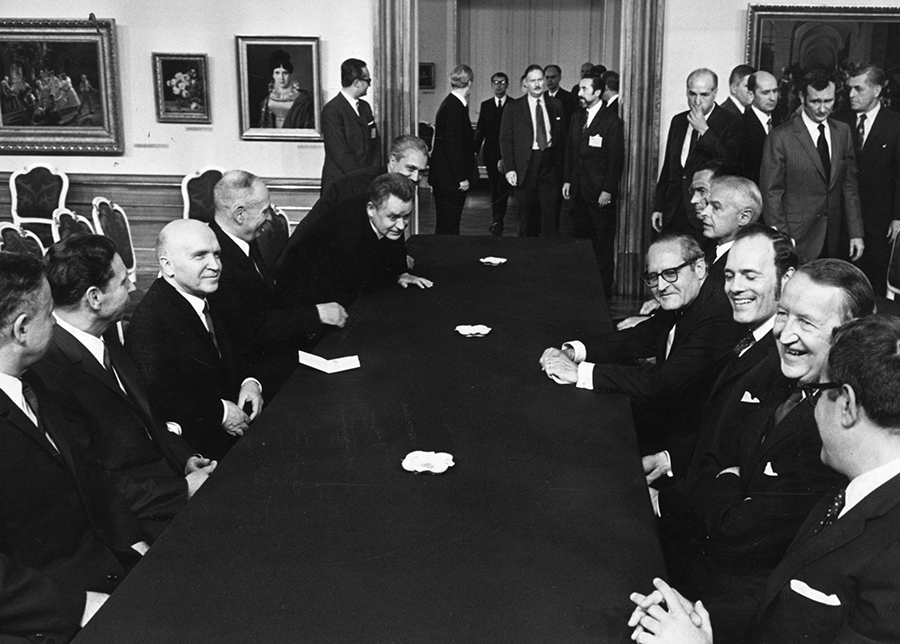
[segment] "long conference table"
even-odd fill
[[[357,354],[362,367],[329,375],[302,365],[198,493],[79,636],[76,643],[246,642],[536,642],[628,642],[629,592],[651,588],[651,577],[665,573],[626,398],[557,385],[542,373],[537,360],[544,348],[611,328],[591,247],[586,241],[422,236],[409,239],[408,252],[416,259],[415,273],[434,280],[433,289],[390,287],[364,296],[352,306],[345,330],[327,335],[314,352],[328,359]],[[456,464],[441,475],[405,472],[400,462],[413,450],[450,452]],[[493,329],[483,338],[462,337],[454,329],[459,324],[485,324]],[[493,268],[478,261],[488,255],[509,259]]]

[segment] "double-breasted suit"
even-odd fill
[[[468,181],[470,188],[474,187],[475,173],[475,146],[468,108],[459,97],[452,93],[444,99],[438,110],[435,121],[435,136],[433,150],[430,158],[428,179],[434,193],[436,216],[436,224],[435,233],[440,234],[459,234],[461,216],[468,191],[460,190],[460,183]]]
[[[857,168],[851,131],[846,124],[828,118],[826,122],[831,134],[831,173],[827,176],[816,146],[802,118],[798,116],[774,129],[765,140],[760,178],[760,188],[763,200],[763,217],[766,224],[788,234],[795,242],[801,264],[820,257],[824,251],[829,257],[838,257],[847,253],[846,249],[839,249],[842,225],[846,227],[849,238],[862,238],[864,234],[857,180]]]
[[[380,140],[371,107],[367,101],[358,98],[358,115],[344,95],[340,93],[325,104],[322,110],[322,131],[324,143],[325,157],[322,174],[321,194],[339,177],[357,169],[380,164]]]

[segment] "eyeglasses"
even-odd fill
[[[701,257],[696,257],[686,261],[678,266],[664,270],[658,273],[645,273],[640,277],[648,287],[654,287],[658,285],[660,276],[668,283],[673,283],[678,280],[679,270],[695,262]]]
[[[372,77],[371,76],[369,77],[360,78],[357,80],[364,82],[365,82],[369,85],[371,85],[373,81]]]
[[[496,79],[498,80],[494,80],[490,81],[495,85],[508,84],[508,80],[502,79]]]
[[[815,407],[819,399],[824,391],[829,390],[840,389],[843,385],[836,383],[825,382],[825,383],[802,384],[798,386],[812,406]]]

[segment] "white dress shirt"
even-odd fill
[[[345,89],[341,89],[340,93],[347,101],[358,117],[359,115],[359,101],[357,98],[353,97],[349,90]]]
[[[820,124],[815,122],[809,118],[805,111],[801,110],[801,117],[812,139],[813,145],[816,148],[819,136],[819,130],[818,128]],[[829,154],[829,158],[833,160],[833,148],[830,129],[827,118],[823,123],[825,136],[828,146]]]
[[[770,133],[769,124],[770,119],[771,121],[771,114],[768,114],[758,109],[755,105],[751,105],[751,109],[754,115],[755,115],[762,125],[767,134]]]
[[[535,150],[539,149],[537,138],[537,126],[535,118],[535,108],[537,99],[528,94],[527,98],[530,116],[532,123],[534,135],[532,149]],[[541,97],[541,107],[545,124],[545,129],[547,136],[547,146],[549,147],[552,143],[551,129],[548,110],[544,94]]]
[[[900,473],[900,457],[854,478],[846,488],[844,507],[839,515],[839,519],[866,497],[882,485]]]
[[[865,114],[866,118],[864,125],[864,134],[862,143],[864,147],[865,142],[871,131],[874,122],[881,108],[881,102],[876,100],[874,106],[870,111],[863,113],[856,114],[856,121],[855,130],[858,130],[860,117]]]

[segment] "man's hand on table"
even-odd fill
[[[198,454],[195,454],[187,459],[185,467],[185,475],[191,474],[191,473],[202,469],[211,466],[215,467],[216,461],[204,457]]]
[[[329,302],[316,304],[321,324],[344,327],[348,317],[345,308],[336,302]]]
[[[403,273],[397,277],[398,284],[404,288],[406,288],[411,285],[415,285],[423,289],[433,287],[433,282],[425,278],[413,275],[409,273]]]
[[[242,436],[244,432],[249,428],[249,416],[239,407],[234,403],[230,401],[223,401],[225,408],[225,418],[222,423],[223,429],[229,434],[235,436]]]
[[[188,498],[190,499],[205,482],[210,474],[214,471],[217,465],[217,461],[213,461],[207,466],[196,470],[190,473],[185,477],[188,485]]]
[[[242,410],[246,409],[247,402],[250,404],[250,412],[248,416],[248,421],[253,421],[259,414],[263,405],[263,400],[260,383],[257,380],[248,378],[241,385],[237,402],[237,406]]]
[[[709,613],[700,601],[693,604],[661,579],[655,578],[653,582],[656,589],[648,597],[638,593],[631,593],[630,598],[637,606],[628,621],[628,626],[634,628],[630,638],[640,644],[713,644],[713,634]]]
[[[671,474],[671,464],[667,453],[663,451],[658,453],[642,456],[642,465],[647,484],[649,485],[662,476]]]
[[[541,365],[547,376],[560,384],[575,384],[578,380],[578,365],[562,351],[553,348],[545,350],[540,360]]]

